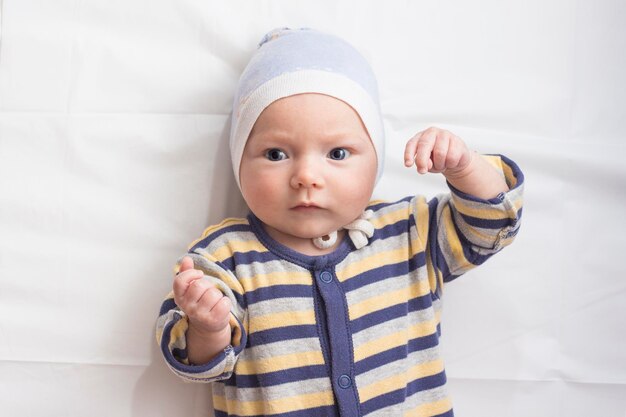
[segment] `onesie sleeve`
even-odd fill
[[[186,333],[188,326],[188,319],[184,312],[175,304],[173,292],[170,292],[162,304],[156,326],[156,338],[162,354],[167,364],[174,373],[185,380],[195,382],[210,382],[229,378],[232,374],[236,361],[246,344],[246,332],[245,327],[246,319],[245,309],[243,305],[243,289],[236,278],[231,272],[220,266],[219,262],[210,259],[210,255],[196,249],[184,256],[192,257],[195,269],[201,269],[204,273],[204,279],[208,279],[230,299],[232,303],[230,322],[232,333],[230,344],[209,363],[198,365],[190,364],[187,355]],[[176,273],[183,258],[180,258],[175,268]]]
[[[500,172],[509,187],[509,191],[503,192],[491,199],[483,199],[464,193],[448,183],[451,193],[439,195],[428,202],[416,198],[414,209],[420,239],[425,247],[431,289],[436,295],[440,294],[444,282],[450,281],[481,264],[503,248],[511,244],[518,232],[522,215],[523,186],[524,180],[523,173],[513,161],[501,155],[480,155]]]

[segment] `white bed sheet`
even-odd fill
[[[211,416],[207,386],[182,383],[166,369],[154,343],[153,324],[162,298],[170,289],[172,263],[207,224],[246,213],[229,166],[227,139],[230,105],[236,81],[262,34],[276,26],[313,27],[345,37],[366,55],[378,76],[387,136],[386,172],[374,196],[391,199],[417,193],[433,196],[446,188],[442,179],[436,175],[420,176],[402,167],[403,142],[430,124],[450,129],[481,153],[503,153],[518,162],[527,177],[523,226],[515,244],[479,268],[446,287],[442,330],[450,388],[457,415],[467,417],[626,416],[626,287],[624,262],[625,144],[622,124],[626,119],[626,3],[622,1],[499,1],[355,2],[144,0],[0,0],[0,404],[2,416]]]

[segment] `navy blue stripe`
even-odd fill
[[[250,347],[286,340],[293,340],[303,338],[318,337],[318,334],[316,325],[300,325],[296,326],[287,326],[269,329],[257,332],[250,333],[248,336],[248,347]]]
[[[166,299],[162,304],[160,309],[159,316],[161,316],[165,314],[171,310],[177,308],[177,306],[174,300],[175,299]]]
[[[407,345],[402,345],[395,347],[371,356],[355,363],[355,373],[359,375],[370,370],[386,365],[388,365],[396,361],[404,359],[408,356],[408,349]]]
[[[408,342],[408,352],[411,353],[435,347],[439,345],[439,339],[440,335],[438,331],[437,333],[433,333],[429,335],[419,337],[412,339]]]
[[[425,265],[425,255],[421,253],[407,261],[403,261],[396,263],[383,265],[379,267],[368,270],[349,279],[341,283],[343,290],[347,293],[373,283],[378,282],[390,278],[407,275],[409,273]],[[383,258],[380,262],[384,262]]]
[[[225,359],[225,353],[223,350],[207,364],[200,366],[196,366],[186,365],[178,361],[169,350],[168,346],[171,339],[171,331],[173,327],[182,317],[182,316],[176,314],[174,319],[164,326],[161,342],[161,350],[164,357],[169,364],[175,369],[182,372],[193,374],[198,374],[209,370]]]
[[[413,395],[415,393],[432,389],[443,386],[445,385],[447,380],[446,376],[445,371],[441,371],[440,373],[417,379],[411,382],[407,385],[406,390],[407,396]]]
[[[448,266],[437,242],[437,237],[436,233],[438,226],[436,213],[438,202],[438,198],[435,197],[428,202],[429,221],[428,232],[428,236],[425,237],[430,253],[430,260],[436,272],[437,270],[441,272],[445,282],[445,278],[450,275]],[[442,288],[441,289],[439,279],[436,279],[436,287],[433,292],[438,296],[441,294]]]
[[[195,244],[189,251],[190,253],[199,248],[206,248],[213,240],[222,235],[227,233],[234,232],[249,232],[251,227],[247,224],[236,224],[234,225],[228,226],[221,228],[210,234]]]
[[[271,251],[264,252],[252,251],[247,252],[235,252],[232,256],[221,261],[226,269],[234,272],[236,265],[243,265],[250,264],[254,262],[264,263],[278,259]]]
[[[411,353],[432,348],[438,345],[438,335],[434,333],[432,334],[412,339],[405,345],[395,347],[371,356],[355,363],[355,371],[357,375],[363,373],[381,366],[387,365],[395,361],[405,358]]]
[[[275,372],[247,375],[234,375],[225,383],[229,386],[241,388],[256,388],[269,386],[298,381],[305,381],[309,379],[328,377],[326,365],[319,365],[305,366],[277,371]]]
[[[434,416],[432,417],[454,417],[454,414],[452,409],[450,409],[450,410],[441,414]]]
[[[473,245],[463,234],[455,222],[453,222],[455,232],[460,240],[464,255],[467,260],[471,263],[476,266],[480,265],[490,258],[495,253],[486,254],[484,255],[479,253],[472,249]]]
[[[188,355],[187,349],[185,349],[173,348],[172,351],[173,356],[178,359],[180,360],[184,360],[187,359]]]
[[[393,320],[406,315],[411,312],[423,310],[432,306],[432,297],[430,292],[428,294],[408,300],[407,302],[403,302],[380,310],[374,311],[356,319],[351,322],[351,327],[353,334],[376,325]]]
[[[382,408],[388,407],[393,405],[398,404],[403,402],[405,398],[405,389],[400,389],[381,395],[380,395],[362,403],[361,404],[361,410],[364,416]]]
[[[370,284],[394,277],[403,276],[409,273],[408,267],[409,266],[407,262],[403,261],[398,263],[384,265],[368,270],[349,279],[341,283],[342,287],[346,293],[353,291]],[[380,262],[385,262],[382,258]]]
[[[498,156],[504,163],[510,167],[514,178],[513,182],[506,178],[507,186],[512,190],[518,188],[524,181],[524,176],[522,172],[519,168],[516,163],[511,160],[503,155],[495,154],[495,156]],[[446,181],[447,184],[451,191],[466,200],[484,203],[498,204],[502,201],[498,198],[486,199],[479,198],[469,194],[463,192],[459,190]]]
[[[393,202],[382,202],[368,206],[367,209],[369,209],[375,212],[385,207],[391,206],[400,203],[405,202],[409,202],[415,197],[411,196],[408,196]]]
[[[474,227],[479,227],[481,228],[498,230],[513,224],[513,220],[508,218],[500,219],[482,219],[467,215],[462,213],[458,213],[467,224]]]
[[[418,391],[423,391],[441,386],[445,383],[445,373],[441,373],[418,379],[411,382],[405,387],[373,398],[361,404],[361,409],[364,415],[368,414],[380,409],[404,402],[407,397]]]
[[[408,314],[408,308],[407,303],[401,303],[370,313],[351,321],[351,328],[353,335],[363,330],[385,322],[393,320]]]
[[[511,190],[519,187],[524,181],[524,177],[523,173],[517,164],[506,156],[499,154],[493,154],[499,156],[502,161],[511,168],[513,175],[516,179],[516,183],[512,188],[511,186],[512,184],[507,181],[507,184]]]
[[[433,265],[442,273],[444,282],[449,282],[461,275],[452,275],[438,241],[436,233],[438,226],[436,223],[436,214],[435,216],[436,205],[435,198],[429,202],[429,210],[431,214],[429,236],[431,251],[434,250],[432,258]],[[459,238],[464,255],[468,262],[476,266],[480,265],[490,258],[493,254],[482,255],[472,249],[472,244],[461,232],[455,222],[452,222],[454,228],[454,232]]]
[[[247,305],[249,306],[259,302],[269,300],[271,299],[284,298],[305,297],[312,298],[312,285],[290,284],[286,284],[284,285],[276,285],[260,288],[246,293]]]
[[[322,407],[309,408],[291,412],[283,413],[275,416],[286,417],[339,417],[338,411],[335,406],[324,406]],[[253,416],[247,415],[228,414],[225,412],[214,409],[215,417],[266,417],[267,414]]]
[[[389,224],[380,229],[375,229],[373,236],[370,239],[370,244],[376,240],[384,239],[395,236],[407,235],[407,233],[409,230],[410,224],[408,219],[402,219],[395,223]]]

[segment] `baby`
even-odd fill
[[[157,325],[157,340],[169,368],[186,380],[212,383],[215,416],[453,416],[452,407],[446,389],[446,376],[439,346],[442,285],[480,264],[512,241],[520,226],[523,176],[514,162],[502,156],[484,156],[473,153],[458,136],[438,128],[428,128],[407,141],[404,155],[405,167],[415,166],[419,173],[441,173],[446,178],[450,192],[427,201],[423,196],[409,197],[393,202],[369,201],[384,167],[384,132],[375,77],[365,59],[342,39],[310,29],[279,29],[266,34],[241,77],[233,107],[230,147],[235,177],[251,212],[246,219],[229,219],[207,229],[178,263],[172,292],[163,303]]]

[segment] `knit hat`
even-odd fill
[[[345,41],[335,36],[307,28],[299,29],[280,28],[268,32],[261,40],[256,51],[241,76],[234,99],[230,137],[230,146],[233,169],[238,186],[241,187],[239,176],[241,159],[247,140],[255,122],[263,110],[273,102],[281,98],[303,93],[320,93],[340,99],[352,107],[359,115],[370,137],[377,155],[377,180],[382,176],[384,153],[384,130],[380,111],[376,78],[368,63],[358,51]]]

